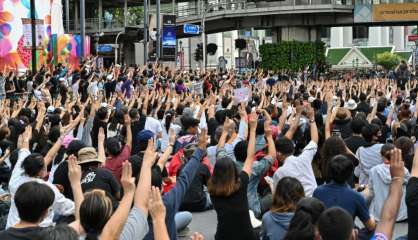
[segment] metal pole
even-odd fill
[[[204,7],[204,3],[202,0],[202,9],[201,9],[203,14],[202,17],[202,24],[201,22],[202,30],[202,36],[203,54],[203,71],[206,72],[206,42],[205,25],[205,21],[206,9]]]
[[[156,50],[157,60],[159,60],[161,56],[161,52],[160,54],[161,48],[161,35],[160,37],[161,29],[161,24],[160,17],[161,19],[160,12],[160,0],[156,0],[156,36]]]
[[[85,0],[80,0],[80,32],[81,44],[80,48],[81,52],[81,58],[82,60],[85,56],[85,51],[84,47],[85,41]]]
[[[119,63],[118,62],[118,51],[119,47],[118,42],[119,36],[123,33],[125,32],[122,31],[118,33],[116,37],[115,44],[116,48],[115,46],[115,64]]]
[[[128,9],[127,0],[125,0],[124,3],[124,27],[128,26],[127,25],[128,17]]]
[[[172,0],[172,14],[175,15],[175,8],[176,4],[175,6],[175,0]]]
[[[65,0],[66,16],[66,26],[67,34],[70,30],[70,27],[69,20],[70,22],[69,18],[70,20],[69,15],[70,15],[69,4],[69,0]]]
[[[35,0],[31,0],[30,3],[30,7],[31,25],[31,38],[32,46],[31,50],[32,62],[32,72],[34,72],[34,74],[37,70],[36,55],[36,30],[35,15],[36,11]],[[17,69],[16,70],[17,72]]]
[[[144,25],[143,23],[144,29],[143,28],[144,32],[144,51],[143,50],[144,57],[144,66],[147,62],[148,56],[148,4],[148,0],[144,0]]]

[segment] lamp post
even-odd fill
[[[31,0],[30,3],[30,8],[31,26],[31,38],[32,46],[31,50],[32,64],[32,72],[34,72],[34,74],[37,70],[36,55],[36,28],[35,21],[36,11],[35,0]]]

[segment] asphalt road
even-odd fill
[[[214,210],[208,211],[201,213],[193,213],[193,219],[189,227],[190,231],[187,237],[179,237],[180,240],[190,240],[190,236],[195,232],[201,233],[205,238],[205,240],[214,240],[214,236],[216,229],[217,222],[216,217],[216,212]],[[392,239],[396,240],[397,237],[405,235],[408,227],[406,223],[397,223],[395,227],[395,231],[394,235]]]

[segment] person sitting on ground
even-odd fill
[[[278,183],[274,192],[273,199],[272,207],[268,212],[264,214],[262,221],[263,225],[263,239],[275,240],[279,240],[283,239],[286,234],[290,222],[293,217],[296,206],[300,199],[304,198],[304,191],[303,187],[300,182],[296,179],[291,177],[283,177]]]
[[[29,181],[19,186],[19,187],[14,196],[14,202],[17,209],[20,220],[15,224],[6,230],[0,232],[0,239],[9,240],[20,240],[25,239],[41,240],[42,234],[44,227],[39,226],[48,215],[48,210],[53,204],[55,199],[55,195],[53,190],[45,184],[34,181]]]
[[[365,199],[361,194],[351,189],[347,182],[348,179],[352,176],[353,170],[353,165],[351,160],[347,157],[343,155],[338,155],[330,160],[328,167],[332,181],[329,183],[318,187],[314,192],[313,196],[324,202],[325,206],[329,208],[332,207],[341,207],[351,214],[352,218],[359,217],[366,229],[365,234],[369,234],[374,231],[376,224],[372,216],[370,216]]]
[[[232,239],[253,240],[257,239],[256,235],[252,228],[249,211],[247,195],[247,189],[249,181],[249,177],[251,174],[255,151],[255,136],[258,116],[254,112],[250,114],[249,121],[250,130],[249,131],[249,140],[247,152],[247,158],[241,172],[239,172],[234,162],[231,158],[227,157],[218,158],[214,167],[213,174],[208,183],[208,188],[217,216],[217,228],[215,236],[215,240],[226,239]]]
[[[302,183],[305,192],[305,196],[312,196],[313,192],[317,186],[311,163],[317,151],[318,145],[318,129],[317,129],[314,117],[314,110],[308,105],[308,114],[310,129],[311,140],[308,145],[305,146],[302,152],[299,156],[294,156],[295,147],[291,139],[288,138],[288,133],[286,133],[285,137],[277,140],[275,144],[277,151],[277,159],[282,162],[284,162],[282,167],[281,167],[274,173],[273,177],[274,185],[276,185],[280,179],[287,176],[296,178]],[[296,115],[295,120],[288,132],[297,127],[299,123],[300,111],[297,110]]]
[[[311,240],[315,239],[316,234],[317,230],[316,225],[321,213],[325,210],[325,206],[322,202],[315,198],[306,197],[301,199],[298,203],[296,207],[295,213],[290,222],[287,233],[283,239],[286,240]]]
[[[378,165],[374,167],[370,170],[369,182],[368,187],[368,195],[369,201],[371,201],[369,210],[371,215],[377,220],[375,221],[380,221],[380,218],[385,199],[386,199],[389,194],[390,186],[392,179],[390,173],[390,165],[391,161],[390,157],[390,152],[396,148],[393,144],[388,143],[383,145],[381,149],[381,153],[384,163]],[[396,221],[402,221],[408,219],[406,203],[402,201]],[[403,193],[406,189],[406,185],[408,181],[410,176],[409,171],[405,168],[403,183]],[[402,198],[404,200],[405,198],[405,193]]]

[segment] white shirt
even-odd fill
[[[52,211],[48,211],[48,215],[42,221],[39,226],[43,227],[52,226],[54,225],[53,220],[55,212],[60,215],[67,216],[73,214],[75,209],[73,200],[68,199],[62,194],[59,191],[53,184],[38,178],[33,178],[26,175],[21,165],[26,157],[32,153],[27,149],[21,149],[19,152],[19,156],[16,164],[11,176],[9,183],[9,188],[11,196],[11,205],[8,216],[7,222],[6,229],[11,227],[17,224],[20,220],[18,212],[14,201],[14,197],[16,192],[21,185],[27,182],[34,181],[44,184],[51,188],[55,195],[54,201],[52,207]]]
[[[153,132],[156,136],[157,135],[163,131],[160,121],[152,117],[148,117],[147,116],[146,121],[144,128],[145,130],[149,130]]]
[[[316,142],[311,141],[303,150],[299,156],[289,156],[284,162],[283,166],[277,169],[273,176],[273,180],[275,188],[281,178],[286,177],[293,177],[299,180],[304,188],[304,190],[306,197],[311,197],[313,193],[317,186],[316,180],[314,174],[312,167],[312,161],[317,151],[318,146]]]
[[[161,123],[162,129],[162,138],[160,139],[161,145],[161,150],[163,151],[168,147],[169,141],[169,132],[167,132],[165,125],[165,121],[163,120],[159,123]],[[170,128],[172,130],[176,133],[177,136],[179,134],[181,130],[181,126],[178,125],[174,123],[171,123]]]

